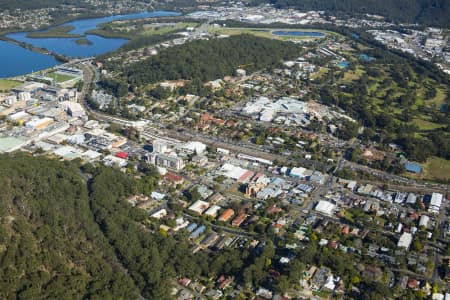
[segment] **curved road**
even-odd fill
[[[300,160],[296,159],[291,159],[286,156],[263,151],[252,145],[237,144],[222,140],[218,137],[208,136],[185,128],[182,132],[175,130],[158,130],[161,136],[169,137],[184,141],[189,141],[195,139],[210,146],[213,146],[228,149],[234,152],[255,156],[271,160],[277,160],[286,163],[293,163],[298,164]],[[92,116],[101,121],[115,123],[126,126],[133,126],[133,122],[118,117],[114,117],[94,110],[90,108],[87,102],[87,95],[90,90],[91,85],[95,79],[95,72],[89,65],[90,61],[85,60],[77,64],[83,71],[83,85],[82,90],[79,95],[79,101]],[[373,174],[390,181],[396,181],[406,185],[410,185],[419,191],[428,191],[435,189],[445,193],[450,189],[450,186],[443,184],[429,184],[431,183],[422,184],[414,180],[405,178],[367,167],[350,162],[341,158],[338,163],[338,167],[345,166]],[[310,164],[315,164],[318,166],[326,167],[324,163],[311,161],[302,161],[308,168]]]

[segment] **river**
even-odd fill
[[[18,32],[16,33],[8,34],[7,37],[20,42],[24,42],[33,46],[46,49],[58,54],[70,57],[89,57],[98,55],[115,50],[125,44],[128,40],[116,38],[104,38],[99,36],[87,34],[86,38],[90,41],[90,45],[80,45],[75,42],[78,38],[27,38],[28,32]],[[60,64],[57,60],[51,56],[30,51],[21,47],[4,41],[0,41],[0,78],[17,76],[48,68]],[[72,26],[75,28],[69,33],[78,34],[84,34],[88,31],[94,29],[100,24],[106,23],[117,20],[122,20],[157,17],[177,16],[181,13],[165,11],[157,11],[153,12],[147,12],[88,19],[84,19],[68,22],[59,26]]]

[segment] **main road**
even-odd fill
[[[274,161],[276,160],[286,164],[292,163],[296,165],[300,163],[307,167],[315,169],[315,167],[324,170],[330,170],[331,166],[321,162],[296,158],[292,159],[288,156],[271,153],[264,148],[245,142],[235,142],[228,139],[207,135],[185,128],[178,130],[147,128],[149,131],[158,133],[158,136],[171,138],[183,141],[188,141],[197,140],[210,146],[222,148],[235,152],[258,157]],[[87,96],[91,88],[92,83],[96,80],[96,73],[90,65],[90,60],[76,61],[76,63],[83,71],[83,86],[79,96],[79,101],[89,113],[93,117],[98,120],[111,123],[115,123],[124,126],[142,126],[147,121],[141,121],[135,122],[120,118],[111,116],[92,109],[87,102]],[[413,186],[417,191],[424,192],[428,192],[433,189],[446,193],[450,188],[447,184],[433,184],[429,183],[421,184],[414,180],[395,175],[347,161],[341,157],[338,161],[337,167],[333,170],[332,174],[339,168],[345,166],[375,175],[390,182],[394,181],[403,184]],[[333,179],[332,175],[328,178],[326,186],[329,186]]]

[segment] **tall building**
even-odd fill
[[[165,153],[167,150],[167,146],[166,142],[162,141],[163,140],[159,140],[155,139],[153,143],[153,152],[156,153]]]
[[[157,166],[164,167],[174,170],[178,171],[184,168],[184,163],[182,158],[181,157],[173,156],[162,154],[158,154],[157,153],[155,162]]]

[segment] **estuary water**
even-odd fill
[[[117,38],[104,38],[99,36],[87,34],[85,37],[90,41],[90,45],[80,45],[76,43],[77,38],[27,38],[28,32],[19,32],[6,35],[7,37],[20,42],[24,42],[33,46],[46,49],[58,54],[74,58],[82,58],[94,56],[106,53],[115,50],[125,44],[128,40]],[[33,71],[37,71],[57,65],[59,62],[51,56],[37,53],[7,42],[0,41],[0,78],[22,75]],[[69,33],[78,34],[84,34],[88,31],[94,29],[101,24],[117,20],[124,20],[157,17],[177,16],[181,13],[166,11],[155,11],[153,12],[148,12],[120,15],[89,19],[82,19],[66,23],[58,26],[71,26],[75,28]]]

